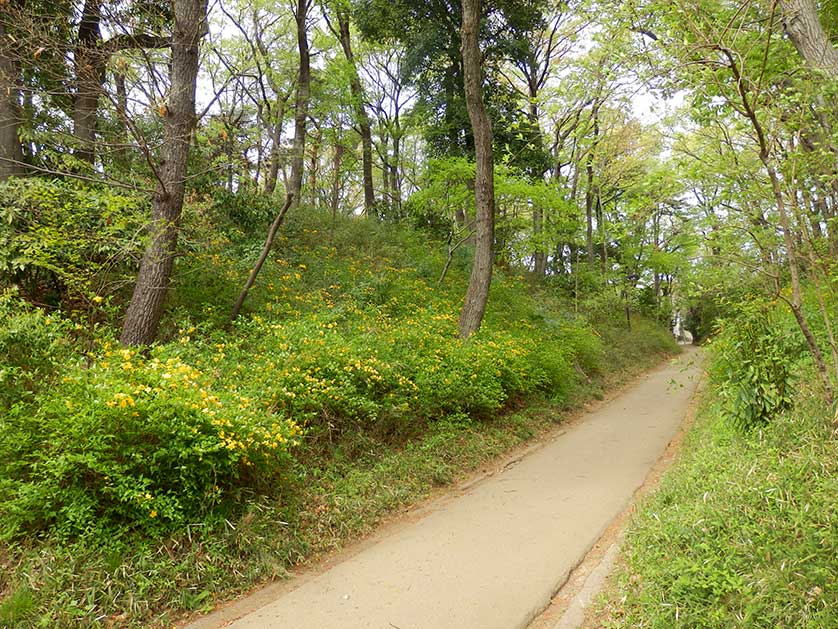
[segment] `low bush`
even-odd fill
[[[208,210],[215,226],[223,226],[222,232],[227,233],[238,231],[241,237],[250,236],[261,236],[272,222],[282,205],[284,199],[279,196],[267,196],[257,191],[247,189],[243,189],[231,192],[224,188],[213,190],[212,203]]]
[[[720,332],[713,342],[713,358],[710,372],[718,388],[718,392],[723,402],[719,410],[733,425],[746,430],[763,425],[778,413],[788,408],[791,402],[790,377],[795,358],[802,350],[800,339],[796,340],[793,332],[781,317],[776,306],[754,301],[740,304],[736,318],[719,321]]]
[[[274,478],[300,433],[298,425],[232,389],[214,389],[210,378],[162,347],[147,358],[131,349],[110,350],[107,345],[92,366],[80,365],[66,370],[60,384],[39,397],[37,407],[15,404],[0,420],[0,540],[14,539],[26,534],[52,532],[62,538],[92,535],[111,536],[132,530],[148,532],[170,529],[205,516],[235,489]]]
[[[33,177],[29,178],[11,178],[0,185],[0,286],[17,284],[27,297],[41,303],[56,305],[81,298],[90,299],[97,293],[109,293],[123,283],[112,275],[120,270],[133,269],[133,261],[142,250],[143,227],[147,219],[147,199],[101,186],[84,184],[77,181]]]
[[[51,383],[56,372],[61,369],[63,361],[69,360],[73,347],[68,334],[70,326],[59,314],[49,315],[23,301],[14,290],[5,290],[0,295],[0,413],[14,404],[27,400]]]

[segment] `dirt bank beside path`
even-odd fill
[[[435,629],[456,628],[507,629],[527,626],[542,610],[615,517],[621,513],[678,430],[700,378],[699,354],[691,349],[647,375],[570,426],[568,430],[498,473],[428,505],[420,517],[393,527],[362,545],[359,551],[320,571],[259,592],[190,625],[193,629],[228,626],[239,628],[350,629],[360,628]]]

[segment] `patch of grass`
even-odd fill
[[[31,589],[25,586],[20,586],[11,592],[0,604],[0,625],[7,627],[12,627],[17,626],[25,619],[30,616],[35,606],[35,598]]]
[[[645,502],[627,532],[624,567],[619,571],[603,609],[609,627],[711,628],[764,627],[826,628],[838,626],[838,521],[835,499],[838,494],[838,441],[832,433],[829,413],[821,399],[800,384],[795,408],[779,416],[761,430],[745,433],[733,429],[722,418],[714,390],[707,392],[696,423],[684,441],[682,457],[665,476],[658,491]]]

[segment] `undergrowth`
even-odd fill
[[[181,613],[211,608],[216,601],[277,576],[304,559],[335,548],[370,529],[385,516],[550,426],[559,410],[601,393],[608,380],[626,369],[635,372],[676,348],[667,332],[637,317],[630,333],[622,322],[573,314],[559,295],[537,290],[512,272],[497,272],[483,329],[466,344],[457,337],[456,321],[468,270],[468,254],[459,251],[443,284],[437,283],[445,258],[422,234],[397,226],[300,214],[288,223],[239,320],[228,326],[227,314],[259,248],[256,238],[213,234],[202,219],[187,224],[185,244],[204,243],[179,261],[163,341],[146,353],[119,348],[112,331],[120,313],[120,293],[96,299],[95,326],[78,313],[44,315],[8,293],[1,305],[11,313],[0,339],[8,348],[29,343],[34,361],[3,358],[0,375],[18,388],[6,388],[0,429],[0,626],[162,626]]]
[[[722,411],[715,387],[707,392],[697,420],[684,442],[682,459],[666,474],[658,491],[643,505],[627,533],[626,563],[618,575],[603,611],[611,627],[703,628],[762,627],[826,628],[838,626],[838,563],[838,520],[834,503],[838,490],[838,442],[832,432],[831,417],[821,398],[805,384],[806,377],[797,376],[794,407],[774,416],[770,423],[746,432]]]

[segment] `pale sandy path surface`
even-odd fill
[[[468,487],[457,496],[432,505],[425,516],[375,540],[354,555],[318,574],[283,584],[276,599],[267,591],[236,603],[189,626],[195,629],[213,627],[307,629],[504,629],[523,628],[545,608],[569,574],[631,498],[678,429],[700,378],[699,353],[691,350],[650,373],[616,397],[581,419],[559,436],[500,473]]]

